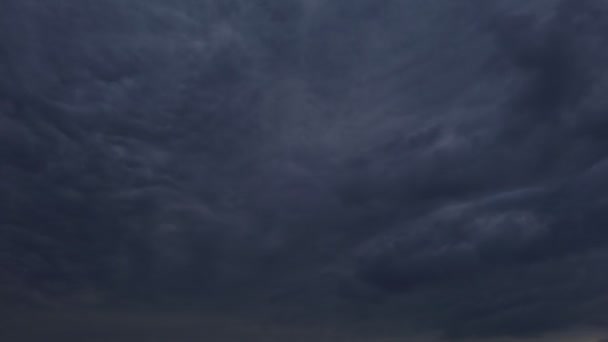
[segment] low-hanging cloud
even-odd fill
[[[0,298],[12,305],[75,302],[81,293],[95,293],[96,301],[118,305],[125,297],[133,304],[192,306],[274,316],[288,313],[303,320],[339,317],[350,322],[382,322],[409,332],[438,333],[448,339],[534,336],[574,329],[596,329],[606,323],[607,247],[606,115],[606,6],[600,1],[352,1],[110,1],[65,2],[7,1],[0,3],[0,274]]]

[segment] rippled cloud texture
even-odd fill
[[[407,336],[432,335],[442,339],[517,338],[599,331],[608,324],[608,38],[608,3],[601,0],[376,0],[171,0],[88,0],[70,1],[0,0],[0,297],[4,307],[138,307],[234,314],[287,320],[291,323],[332,322],[348,328],[370,323]]]

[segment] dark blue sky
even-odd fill
[[[370,326],[370,341],[385,334],[451,340],[530,337],[572,341],[579,335],[598,340],[608,322],[608,71],[608,4],[601,0],[348,0],[102,0],[0,0],[0,302],[7,313],[18,309],[26,320],[41,308],[65,311],[174,313],[176,318],[193,312],[209,317],[263,318],[275,325],[298,326],[308,334],[321,323],[349,333]]]

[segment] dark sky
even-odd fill
[[[277,326],[299,326],[302,341],[318,341],[319,325],[349,334],[364,329],[371,342],[388,335],[411,339],[472,341],[499,338],[599,342],[608,321],[608,2],[601,0],[53,0],[0,0],[0,302],[2,310],[43,326],[55,325],[46,319],[31,320],[35,311],[139,313],[173,316],[159,321],[180,322],[183,315],[263,320]],[[81,328],[92,342],[98,332]],[[184,341],[198,341],[185,332]]]

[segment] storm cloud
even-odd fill
[[[156,0],[59,1],[1,0],[0,7],[0,299],[4,307],[134,308],[186,310],[288,320],[292,323],[333,322],[347,330],[369,324],[403,336],[436,335],[443,339],[555,337],[573,331],[599,331],[608,324],[608,176],[608,44],[608,5],[601,0],[333,1],[305,0],[222,1]]]

